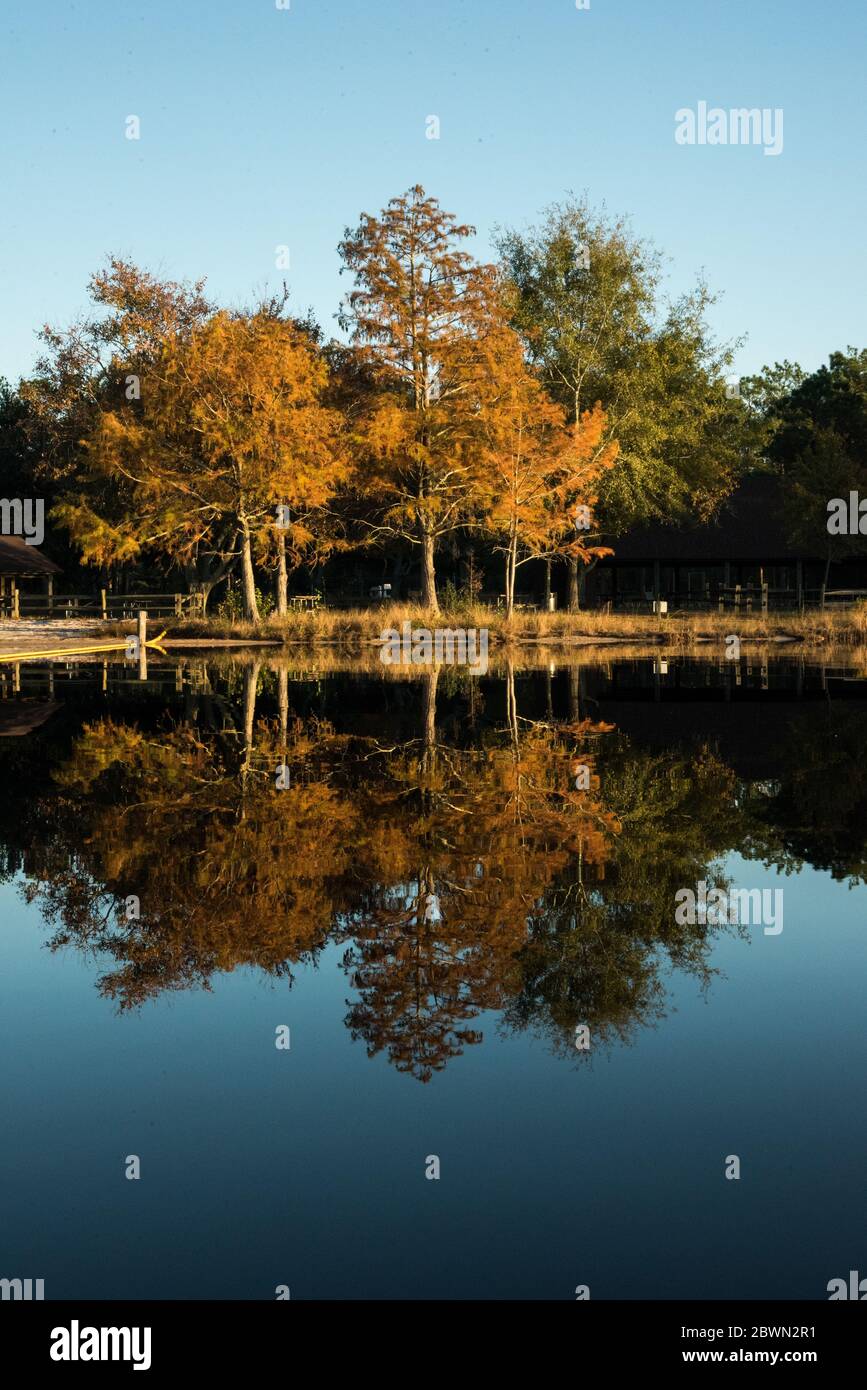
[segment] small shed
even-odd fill
[[[20,536],[0,535],[0,616],[10,616],[17,612],[17,596],[21,580],[42,579],[49,594],[53,591],[54,576],[61,573],[61,568],[42,553],[37,547],[30,545]]]

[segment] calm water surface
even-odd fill
[[[647,660],[566,665],[538,657],[532,670],[503,667],[476,681],[456,672],[392,674],[372,665],[162,661],[142,683],[128,666],[23,667],[0,688],[0,1009],[4,1142],[0,1147],[0,1277],[44,1277],[47,1298],[272,1298],[281,1284],[296,1298],[573,1298],[580,1283],[596,1298],[826,1298],[826,1284],[867,1259],[864,982],[867,909],[867,679],[856,669]],[[784,930],[676,921],[676,893],[698,885],[784,890]],[[730,1155],[741,1159],[740,1181],[724,1177]],[[139,1181],[125,1178],[127,1155],[141,1161]],[[439,1181],[424,1176],[431,1155],[440,1159]]]

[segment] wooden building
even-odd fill
[[[61,568],[44,555],[37,547],[27,544],[25,540],[17,536],[0,535],[0,616],[16,616],[18,608],[18,595],[21,585],[40,580],[44,591],[52,593],[54,576],[61,573]]]
[[[613,608],[642,607],[656,600],[666,600],[671,608],[711,608],[740,601],[758,608],[764,587],[770,608],[797,608],[822,602],[826,563],[825,557],[793,544],[787,537],[780,481],[770,474],[752,474],[743,481],[710,523],[678,526],[640,527],[611,542],[616,554],[600,564],[586,576],[585,600],[590,607],[610,603]],[[835,590],[867,588],[867,559],[855,557],[832,565],[828,587]]]

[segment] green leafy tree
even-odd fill
[[[809,375],[791,363],[775,364],[747,382],[748,398],[758,418],[762,454],[766,465],[783,479],[785,513],[791,539],[825,561],[825,584],[832,563],[867,551],[867,538],[858,531],[834,529],[828,504],[839,498],[848,506],[850,491],[867,499],[867,350],[850,349],[831,354],[828,362]]]
[[[619,443],[619,464],[600,485],[597,540],[616,537],[635,524],[652,520],[674,520],[690,512],[708,516],[731,489],[745,458],[747,413],[737,397],[725,389],[734,347],[714,343],[705,318],[714,299],[703,282],[671,304],[662,302],[662,256],[646,241],[635,238],[626,221],[595,212],[585,200],[572,200],[549,207],[540,226],[527,231],[503,230],[496,238],[504,269],[512,287],[514,323],[552,396],[567,407],[576,430],[585,412],[599,402],[605,412],[609,437]],[[570,561],[570,609],[579,605],[578,561]]]

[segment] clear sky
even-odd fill
[[[670,258],[670,290],[684,289],[701,269],[722,297],[712,321],[722,339],[749,334],[736,365],[745,373],[784,356],[814,368],[835,348],[865,344],[865,295],[867,6],[856,0],[591,0],[587,11],[570,0],[292,0],[288,11],[264,0],[3,0],[0,54],[2,131],[0,249],[0,373],[14,379],[32,367],[41,322],[65,323],[84,307],[86,278],[113,252],[175,279],[206,275],[211,292],[227,303],[243,303],[287,276],[295,310],[313,308],[328,333],[345,284],[335,249],[345,226],[418,181],[478,232],[476,253],[486,257],[495,224],[523,225],[570,190],[632,216],[635,232],[651,237]],[[784,147],[777,158],[752,145],[678,145],[674,112],[702,101],[717,107],[783,108]],[[290,246],[290,272],[275,269],[275,246]],[[140,140],[125,138],[130,114],[141,120]],[[429,115],[440,119],[440,140],[425,138]]]

